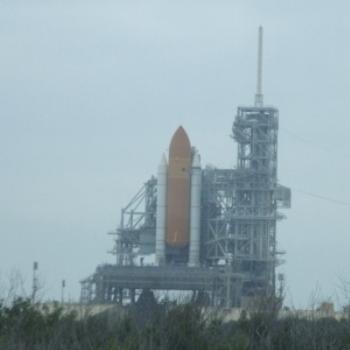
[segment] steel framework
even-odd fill
[[[113,249],[109,252],[116,256],[116,266],[130,265],[134,265],[134,258],[140,254],[149,254],[154,252],[155,242],[156,212],[157,199],[156,192],[157,178],[151,177],[141,188],[125,207],[121,209],[121,217],[119,226],[115,231],[108,233],[115,236]]]
[[[263,106],[262,81],[262,64],[263,28],[259,27],[257,88],[254,107],[238,107],[232,130],[234,139],[238,146],[236,169],[227,169],[205,168],[202,172],[200,250],[200,267],[170,266],[155,267],[135,266],[135,256],[154,253],[155,249],[157,190],[157,179],[152,176],[121,212],[121,221],[117,230],[111,234],[116,235],[114,247],[112,251],[116,256],[116,264],[100,266],[93,275],[82,281],[82,301],[103,303],[122,302],[124,290],[129,290],[130,300],[134,301],[135,289],[164,289],[189,290],[208,293],[212,304],[227,307],[242,305],[244,299],[266,296],[276,296],[276,267],[280,262],[276,239],[276,222],[284,217],[277,209],[289,208],[291,203],[291,192],[289,188],[279,185],[277,179],[278,121],[278,112],[276,108]]]
[[[240,273],[245,281],[236,285],[242,290],[237,292],[242,296],[271,295],[275,293],[275,268],[279,261],[277,257],[279,253],[276,248],[276,221],[284,217],[276,209],[281,208],[288,208],[290,204],[290,190],[277,184],[278,109],[270,107],[239,107],[233,126],[233,138],[238,143],[237,169],[205,169],[203,174],[204,182],[202,227],[204,228],[203,253],[202,258],[211,266],[222,264],[231,265],[234,273]]]
[[[157,179],[152,177],[122,210],[120,225],[114,233],[116,237],[113,252],[116,256],[116,265],[99,266],[94,274],[82,282],[82,299],[86,302],[121,302],[123,291],[128,290],[128,295],[134,295],[136,289],[166,289],[204,291],[209,293],[212,304],[229,307],[233,305],[241,305],[244,298],[275,295],[275,275],[276,267],[279,262],[276,240],[276,222],[284,217],[277,210],[290,207],[291,194],[289,189],[277,183],[277,173],[278,110],[270,107],[239,107],[233,126],[233,137],[238,145],[236,169],[219,169],[207,167],[202,172],[203,183],[201,201],[202,209],[201,228],[201,268],[195,272],[192,268],[174,266],[164,267],[135,266],[135,258],[143,254],[152,254],[155,250],[156,197]],[[133,270],[125,270],[129,266]]]

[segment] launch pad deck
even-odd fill
[[[86,283],[87,286],[95,285],[94,290],[85,289],[86,296],[90,301],[102,303],[117,302],[119,299],[117,294],[124,290],[134,291],[137,290],[170,290],[193,291],[210,291],[208,292],[218,291],[224,285],[224,281],[228,278],[232,279],[232,283],[243,277],[238,274],[228,273],[227,268],[190,268],[186,266],[130,266],[102,265],[97,268],[95,273],[86,280],[82,281],[82,284]]]

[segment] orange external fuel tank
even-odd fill
[[[190,201],[190,186],[191,178],[190,174],[191,168],[191,147],[189,138],[185,130],[180,126],[173,136],[170,144],[167,189],[166,240],[165,239],[167,245],[174,248],[180,247],[178,248],[186,247],[189,242]]]

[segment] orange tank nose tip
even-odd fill
[[[169,157],[174,156],[182,158],[187,158],[189,154],[190,156],[191,154],[191,145],[190,140],[187,133],[181,125],[176,131],[173,136],[171,140],[170,146]]]

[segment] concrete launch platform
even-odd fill
[[[175,265],[173,266],[128,266],[102,265],[96,268],[96,272],[81,283],[87,287],[82,289],[83,294],[81,298],[94,303],[123,303],[122,299],[123,291],[129,291],[131,296],[137,290],[172,290],[202,292],[209,292],[212,296],[222,293],[225,283],[229,279],[233,285],[242,280],[242,276],[228,271],[226,267],[214,268],[210,267],[206,268],[201,267],[193,268]],[[95,288],[88,288],[92,286]]]

